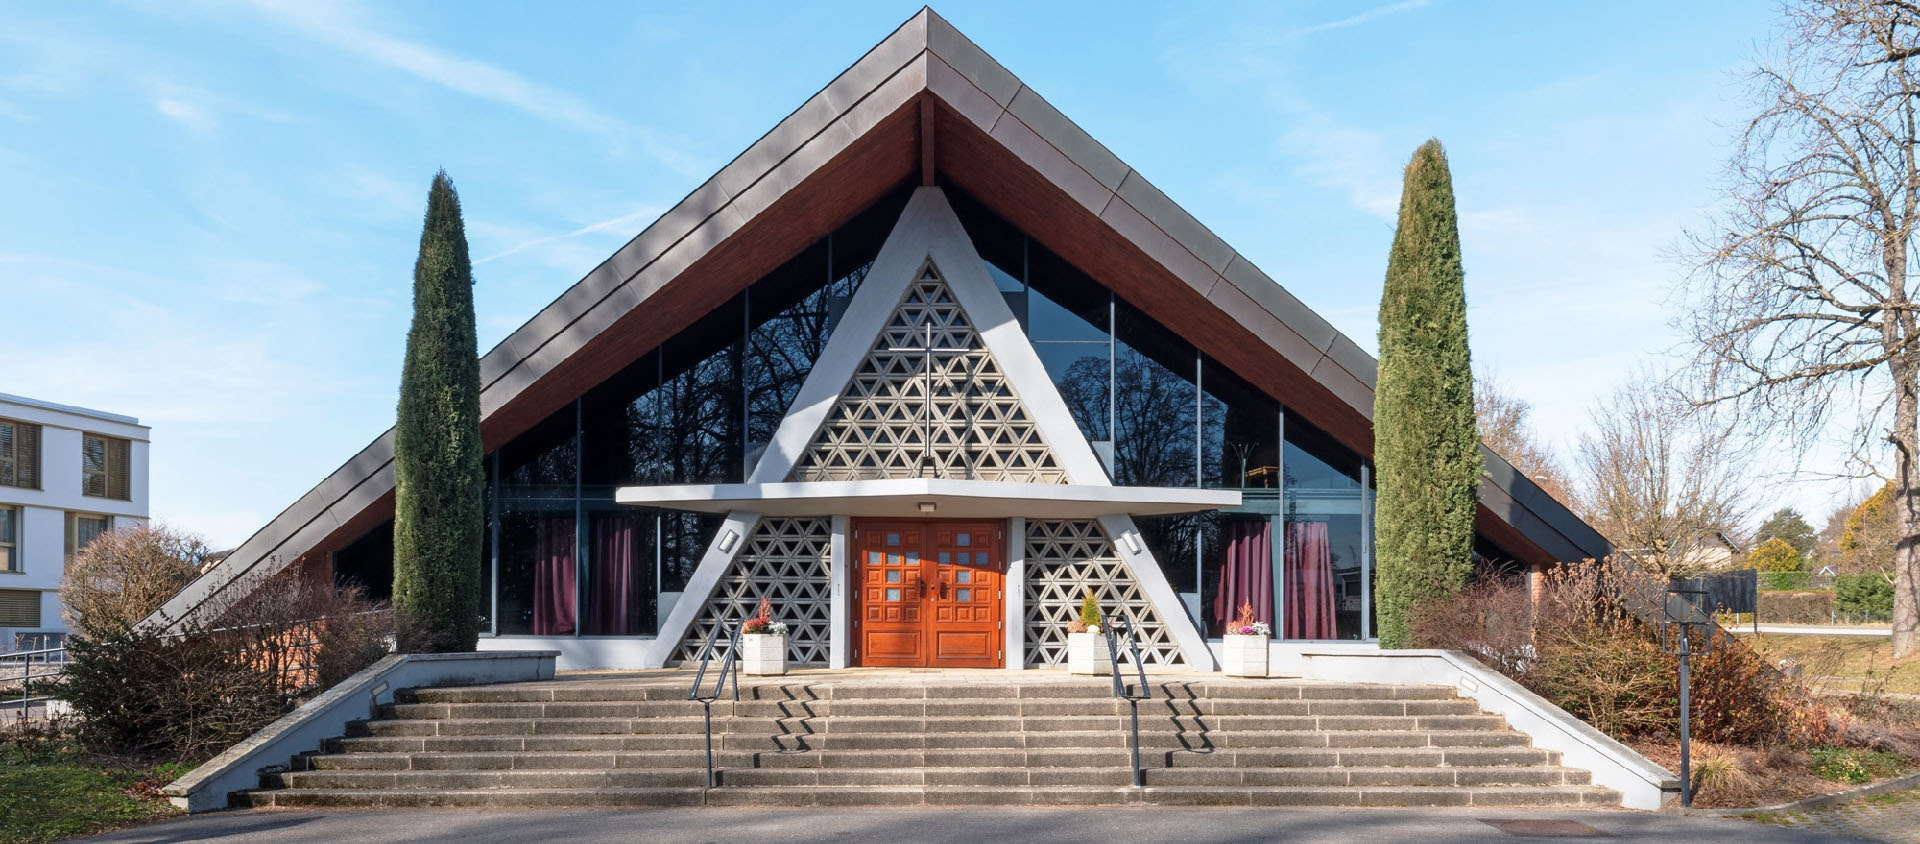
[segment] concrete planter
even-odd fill
[[[1230,634],[1223,637],[1223,648],[1221,658],[1222,671],[1225,675],[1240,677],[1265,677],[1269,675],[1269,636]]]
[[[742,672],[749,675],[784,675],[786,671],[786,647],[784,635],[768,634],[742,634],[740,644],[742,655]]]
[[[1081,675],[1111,675],[1114,670],[1104,635],[1100,633],[1069,633],[1068,638],[1068,669],[1070,673]]]

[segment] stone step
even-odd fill
[[[1618,805],[1618,793],[1592,786],[1396,787],[1280,787],[1150,786],[1138,789],[1125,786],[1036,786],[1028,787],[916,785],[722,787],[710,791],[697,788],[522,788],[392,790],[299,788],[250,791],[239,794],[236,802],[254,807],[303,808],[333,807],[400,808],[443,806],[494,807],[621,807],[705,805],[736,806],[1095,805],[1428,806],[1570,807]]]
[[[1112,700],[1110,683],[1096,677],[1084,681],[889,685],[852,684],[821,681],[778,684],[742,684],[742,701],[950,700],[1012,700],[1077,698]],[[1157,700],[1217,699],[1222,700],[1430,700],[1455,698],[1456,693],[1451,687],[1331,683],[1276,680],[1150,682]],[[684,684],[516,684],[497,686],[453,687],[405,690],[400,697],[407,702],[436,703],[605,701],[609,702],[658,701],[688,701],[690,674]]]
[[[361,721],[349,724],[347,736],[434,736],[704,734],[705,722],[700,716],[664,717],[630,718],[434,718]],[[1143,717],[1139,722],[1142,732],[1203,732],[1226,733],[1301,730],[1373,731],[1390,730],[1504,730],[1505,720],[1496,715],[1329,715],[1323,716],[1219,715],[1187,718]],[[785,735],[858,734],[895,734],[966,731],[982,726],[979,717],[917,718],[876,716],[818,718],[767,718],[739,717],[714,720],[714,734]],[[1028,732],[1121,730],[1129,728],[1129,718],[1112,714],[1009,719],[994,726]]]
[[[1586,772],[1554,767],[1534,768],[1385,768],[1187,769],[1145,768],[1142,773],[1148,786],[1207,786],[1316,787],[1437,786],[1460,787],[1585,785],[1590,781]],[[964,785],[1028,787],[1095,785],[1124,786],[1131,783],[1131,769],[1123,767],[1052,768],[953,768],[913,769],[805,768],[725,768],[717,775],[723,787],[863,785]]]
[[[267,775],[262,781],[266,787],[305,789],[457,790],[487,788],[651,788],[698,787],[704,783],[705,768],[607,768],[593,770],[505,769],[402,770],[396,771],[327,769]],[[1377,768],[1184,769],[1148,768],[1142,771],[1149,786],[1372,787],[1398,786],[1459,787],[1584,785],[1589,781],[1585,773],[1554,767],[1528,768]],[[1095,785],[1120,786],[1131,784],[1131,769],[1123,767],[1013,768],[995,767],[903,768],[776,768],[726,767],[716,770],[722,787],[883,785],[936,785],[1030,787]]]
[[[920,700],[862,699],[837,701],[716,701],[712,708],[716,721],[741,717],[767,718],[886,717],[932,718],[1117,716],[1128,714],[1126,702],[1110,699],[1007,699]],[[1262,716],[1415,716],[1479,714],[1473,701],[1455,699],[1373,700],[1154,699],[1140,703],[1141,717]],[[381,706],[378,720],[463,719],[697,717],[703,712],[699,703],[682,700],[638,701],[473,702],[392,704]]]
[[[1496,767],[1559,765],[1558,754],[1524,746],[1509,747],[1335,748],[1266,748],[1193,750],[1142,748],[1142,765],[1148,767]],[[1115,748],[1040,748],[829,750],[769,752],[718,750],[715,755],[718,766],[771,768],[828,767],[903,768],[912,767],[1069,767],[1129,765],[1127,749]],[[696,749],[615,754],[615,766],[688,767],[704,765],[704,752]]]
[[[719,750],[768,751],[846,749],[893,749],[1022,747],[1029,748],[1122,748],[1129,745],[1130,735],[1120,730],[1013,733],[977,733],[773,735],[715,734],[714,747]],[[1143,731],[1140,737],[1142,748],[1177,749],[1288,747],[1508,747],[1529,745],[1528,736],[1512,730],[1288,731],[1182,733]],[[510,736],[386,736],[333,739],[323,749],[329,753],[542,753],[565,752],[599,753],[705,749],[705,737],[699,734],[650,734],[642,735]]]
[[[1141,764],[1148,768],[1465,767],[1535,767],[1559,765],[1558,754],[1526,746],[1502,747],[1338,748],[1218,748],[1202,750],[1142,748]],[[871,749],[764,752],[716,749],[715,766],[743,768],[863,768],[1006,767],[1038,768],[1131,766],[1126,748]],[[657,750],[641,752],[401,753],[316,755],[305,759],[306,767],[323,770],[488,769],[590,770],[612,768],[672,768],[705,766],[705,750]]]

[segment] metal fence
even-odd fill
[[[37,704],[45,704],[50,698],[44,693],[53,680],[61,675],[70,658],[65,647],[57,647],[34,650],[0,653],[0,711],[11,712],[16,710],[24,717]]]

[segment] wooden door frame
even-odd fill
[[[923,566],[937,566],[932,553],[926,553],[938,526],[973,526],[992,529],[992,539],[978,547],[997,556],[998,585],[993,605],[999,627],[990,638],[1001,655],[988,667],[1003,668],[1008,664],[1006,631],[1020,620],[1007,618],[1008,593],[1012,588],[1013,562],[1009,554],[1010,519],[986,517],[968,518],[912,517],[848,517],[844,543],[850,565],[846,568],[848,632],[850,643],[846,665],[850,667],[864,667],[866,656],[862,650],[863,638],[861,625],[865,620],[863,587],[866,562],[861,544],[862,531],[889,526],[910,526],[922,530],[926,545],[921,549]],[[921,620],[922,630],[933,631],[935,621],[928,612]],[[927,667],[935,667],[929,651]]]

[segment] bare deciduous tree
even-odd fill
[[[1705,413],[1689,408],[1655,379],[1643,375],[1621,386],[1592,412],[1593,429],[1581,437],[1576,460],[1577,488],[1574,508],[1613,543],[1660,573],[1687,574],[1704,565],[1703,550],[1712,548],[1715,532],[1730,532],[1751,513],[1748,478],[1741,472],[1732,434]]]
[[[128,527],[102,534],[74,555],[68,564],[61,590],[64,617],[70,629],[98,638],[127,630],[156,611],[196,576],[209,550],[200,537],[159,524]]]
[[[1566,476],[1559,461],[1551,449],[1539,441],[1529,418],[1533,409],[1531,403],[1505,392],[1495,379],[1484,373],[1475,378],[1474,397],[1478,430],[1483,443],[1561,503],[1571,505],[1572,499]]]
[[[1900,534],[1893,644],[1896,655],[1911,654],[1920,643],[1920,552],[1916,422],[1920,417],[1920,328],[1909,283],[1913,268],[1910,246],[1920,205],[1920,107],[1920,5],[1908,0],[1813,0],[1788,7],[1783,35],[1749,77],[1760,111],[1745,127],[1729,167],[1729,206],[1709,231],[1693,237],[1702,259],[1688,287],[1693,306],[1687,324],[1695,344],[1696,402],[1734,405],[1755,433],[1781,437],[1803,449],[1839,428],[1851,429],[1855,459],[1864,467],[1884,462],[1891,448]]]

